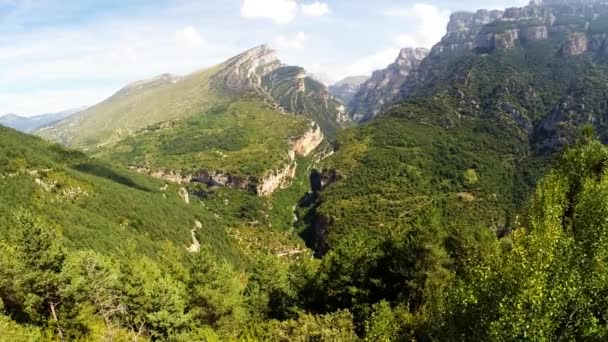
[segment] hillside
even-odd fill
[[[475,13],[457,13],[451,16],[447,35],[403,82],[399,100],[369,124],[343,132],[338,139],[336,154],[325,161],[318,176],[320,180],[318,202],[314,210],[316,218],[310,222],[309,241],[321,254],[352,236],[366,236],[376,240],[412,224],[429,212],[435,212],[435,220],[445,226],[488,227],[500,235],[511,230],[515,214],[524,206],[528,194],[554,154],[575,142],[582,126],[592,125],[602,142],[608,142],[608,126],[605,120],[608,66],[603,52],[597,47],[603,36],[598,33],[603,24],[606,7],[595,2],[549,4],[497,11],[479,11]]]
[[[404,48],[394,63],[366,79],[346,79],[337,91],[352,99],[349,109],[326,87],[308,76],[303,68],[284,65],[266,45],[250,49],[213,68],[183,77],[167,75],[131,84],[106,101],[41,133],[81,150],[70,150],[0,126],[0,330],[10,331],[3,340],[25,340],[282,341],[608,341],[608,57],[608,3],[602,0],[535,0],[522,8],[453,13],[445,36],[431,50]]]
[[[333,135],[341,124],[340,109],[341,103],[333,99],[324,85],[306,76],[302,68],[284,67],[274,51],[265,46],[260,46],[247,51],[217,66],[184,76],[166,74],[147,80],[139,81],[128,85],[106,100],[74,116],[36,132],[41,137],[74,148],[85,149],[119,141],[141,130],[158,123],[179,120],[204,113],[219,105],[249,94],[258,94],[262,101],[294,114],[301,114],[319,122],[327,135]],[[295,74],[282,70],[300,70]]]
[[[39,219],[55,226],[61,227],[70,247],[76,249],[90,249],[107,254],[120,254],[132,248],[139,253],[155,258],[160,256],[164,244],[168,241],[173,245],[183,250],[192,243],[190,231],[198,220],[204,225],[206,232],[200,235],[201,243],[212,246],[221,255],[237,261],[241,258],[224,230],[223,224],[209,211],[202,208],[187,205],[180,196],[178,187],[116,167],[106,162],[90,158],[85,155],[0,126],[0,176],[2,180],[0,188],[0,227],[4,227],[1,233],[5,237],[12,224],[12,212],[26,208]]]
[[[458,13],[453,15],[446,36],[403,82],[393,103],[368,123],[342,132],[338,137],[336,153],[324,161],[312,178],[314,194],[303,209],[307,220],[301,227],[302,234],[327,264],[327,269],[345,273],[340,279],[326,279],[331,289],[322,302],[337,308],[353,310],[355,317],[366,317],[366,303],[387,300],[397,312],[404,308],[424,320],[428,307],[437,304],[434,296],[452,283],[446,280],[454,275],[456,284],[467,279],[498,244],[485,245],[489,240],[509,244],[514,230],[531,222],[523,222],[531,194],[556,155],[581,139],[581,129],[595,130],[600,140],[606,143],[605,99],[608,95],[605,53],[594,45],[580,42],[604,42],[597,32],[603,23],[606,7],[597,3],[569,3],[534,5],[494,12]],[[486,340],[501,334],[492,325],[457,336],[441,329],[467,329],[458,325],[458,316],[450,316],[455,321],[439,323],[440,340],[482,332],[490,334],[473,339]],[[494,303],[491,320],[504,314],[503,326],[511,328],[517,325]],[[467,303],[466,293],[456,299],[471,314],[480,307]],[[412,335],[425,341],[428,331],[424,333]],[[476,288],[477,292],[492,297],[486,289]],[[536,333],[546,328],[536,325]],[[358,265],[356,271],[347,265]]]

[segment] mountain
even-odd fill
[[[552,340],[568,335],[575,339],[588,339],[567,328],[569,317],[548,317],[577,301],[563,293],[554,308],[542,294],[558,287],[551,279],[565,266],[592,247],[568,243],[601,233],[604,225],[573,225],[577,210],[590,210],[591,195],[587,204],[579,205],[578,191],[600,191],[606,149],[593,139],[596,134],[602,143],[608,142],[607,108],[608,82],[607,42],[608,5],[600,1],[559,1],[497,11],[452,14],[447,34],[396,88],[379,87],[394,96],[373,119],[339,133],[334,154],[323,161],[312,177],[313,193],[310,197],[303,236],[327,264],[328,272],[342,273],[340,279],[327,279],[329,295],[321,302],[356,311],[359,304],[387,300],[397,316],[402,304],[410,314],[430,324],[440,317],[435,328],[405,336],[417,340],[460,340],[461,335],[473,340],[525,339],[526,333]],[[549,278],[520,275],[523,265],[552,269]],[[569,259],[562,264],[545,259],[545,246],[551,245],[551,252]],[[473,328],[461,323],[465,314],[483,322]],[[596,313],[576,318],[580,328]],[[537,281],[544,290],[524,290]],[[503,274],[514,276],[505,288]],[[560,250],[578,250],[568,258]],[[530,314],[529,307],[540,308],[538,314]],[[588,177],[584,183],[569,178]],[[546,244],[552,237],[562,242]],[[535,328],[524,328],[533,319]],[[447,297],[442,296],[450,287],[453,292]],[[543,174],[553,167],[561,170]],[[604,303],[597,308],[605,313]],[[603,271],[594,270],[593,278]],[[452,312],[452,303],[460,309]]]
[[[423,48],[411,49],[413,48],[406,48],[401,50],[399,55],[393,64],[389,65],[386,69],[375,71],[370,78],[361,85],[349,103],[349,114],[352,120],[357,121],[366,121],[376,116],[389,105],[392,104],[399,93],[402,85],[410,74],[416,71],[421,62],[428,56],[429,51]]]
[[[605,59],[608,43],[608,7],[603,2],[548,2],[500,11],[459,12],[452,15],[446,35],[412,73],[404,76],[391,106],[369,123],[342,133],[338,139],[338,151],[321,165],[318,184],[321,202],[315,210],[318,215],[314,230],[318,252],[325,252],[351,234],[383,234],[393,225],[398,226],[410,217],[419,218],[419,211],[438,210],[447,227],[460,220],[471,226],[488,226],[499,232],[510,229],[511,215],[522,206],[537,177],[548,167],[547,161],[555,153],[576,142],[581,128],[591,125],[601,141],[608,142],[608,124],[605,118],[608,89],[608,64]],[[385,93],[394,88],[381,85],[380,90]],[[371,212],[365,210],[371,206],[378,209]]]
[[[98,145],[121,140],[147,127],[158,123],[184,119],[204,112],[235,97],[248,94],[256,94],[268,104],[291,113],[304,115],[314,120],[323,128],[325,135],[332,136],[344,120],[342,104],[331,96],[324,85],[308,77],[302,68],[284,66],[273,51],[266,46],[259,46],[243,53],[217,66],[184,76],[177,76],[166,74],[147,80],[135,82],[126,86],[108,99],[70,118],[35,132],[40,136],[65,145],[78,148],[89,148]]]
[[[36,116],[24,117],[13,114],[7,114],[0,117],[0,124],[9,127],[28,133],[62,120],[83,110],[87,107],[77,109],[69,110],[56,113],[38,115]]]
[[[358,92],[361,85],[362,84],[369,79],[369,76],[350,76],[340,81],[329,87],[329,91],[337,98],[345,104],[349,104],[353,98],[356,93]]]
[[[326,133],[332,135],[339,126],[336,118],[343,105],[329,94],[326,87],[306,76],[303,68],[284,66],[276,57],[276,53],[265,46],[260,46],[233,57],[219,66],[183,77],[164,75],[148,80],[130,84],[102,103],[54,126],[38,131],[40,135],[78,147],[92,155],[112,161],[128,168],[176,183],[187,184],[203,184],[209,187],[224,187],[243,190],[257,195],[268,196],[290,185],[297,173],[298,166],[326,147],[324,143]]]

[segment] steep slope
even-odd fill
[[[389,65],[386,69],[375,71],[370,78],[360,86],[358,91],[349,103],[349,114],[352,120],[357,121],[367,121],[379,114],[384,109],[389,105],[394,103],[400,92],[400,88],[410,74],[415,73],[421,62],[427,57],[429,52],[427,49],[419,48],[416,49],[406,48],[401,50],[399,55],[393,64]]]
[[[338,140],[336,154],[324,162],[324,167],[317,176],[318,203],[312,229],[317,251],[321,253],[340,245],[350,237],[365,236],[380,241],[388,234],[413,225],[430,212],[434,213],[434,220],[449,228],[460,226],[491,228],[498,233],[508,231],[512,224],[513,215],[523,204],[536,178],[546,168],[553,153],[575,141],[582,126],[592,124],[602,141],[608,142],[608,125],[605,118],[608,89],[608,72],[601,29],[608,21],[601,13],[608,13],[608,7],[600,2],[569,2],[556,5],[549,3],[509,9],[504,12],[459,13],[452,16],[448,33],[414,74],[405,80],[401,89],[401,100],[367,125],[344,132]]]
[[[81,109],[68,110],[56,113],[45,114],[27,117],[25,117],[13,114],[7,114],[0,117],[0,124],[9,127],[28,133],[40,128],[53,124],[79,112],[86,108],[79,108]]]
[[[191,74],[182,78],[170,75],[162,75],[149,80],[136,82],[128,85],[106,100],[86,110],[56,124],[34,132],[43,138],[76,148],[89,148],[101,144],[122,139],[148,126],[159,122],[183,118],[201,111],[212,106],[216,103],[218,95],[209,85],[209,79],[219,68],[212,68]]]
[[[266,75],[262,81],[262,85],[266,90],[282,108],[289,112],[301,114],[305,115],[317,123],[328,137],[333,138],[340,127],[348,121],[344,104],[333,96],[325,85],[307,76],[306,72],[303,68],[297,67],[283,66]]]
[[[369,79],[369,76],[350,76],[330,86],[329,89],[330,93],[344,103],[349,104],[352,100],[355,95],[359,90],[361,85]]]
[[[220,65],[184,76],[164,74],[148,80],[140,81],[128,85],[106,100],[66,120],[40,130],[35,133],[45,138],[75,148],[85,149],[121,140],[149,126],[162,122],[178,120],[202,113],[217,105],[255,93],[264,102],[291,113],[303,115],[317,121],[327,135],[333,135],[343,121],[342,112],[342,104],[331,96],[325,86],[307,76],[301,68],[284,67],[274,51],[265,46],[259,46],[234,57]],[[283,72],[286,70],[297,70],[297,72]]]
[[[608,8],[599,1],[536,5],[510,9],[495,14],[499,19],[480,27],[477,23],[486,21],[486,16],[462,23],[459,18],[464,15],[453,16],[448,27],[460,28],[449,33],[433,50],[432,56],[424,61],[416,75],[405,82],[401,91],[401,99],[406,100],[439,93],[459,99],[458,111],[466,116],[487,117],[502,120],[519,129],[521,136],[528,138],[536,151],[546,150],[553,151],[572,141],[578,127],[584,124],[592,124],[600,134],[602,140],[607,142],[604,103],[603,98],[608,91],[604,81],[606,73],[604,42],[606,35],[602,30],[608,22],[608,17],[604,16]],[[464,38],[452,41],[454,48],[446,48],[446,41],[458,32],[465,33]],[[460,120],[459,117],[444,118],[449,121]],[[471,41],[471,32],[477,32],[476,37]],[[469,15],[475,18],[484,11]]]
[[[12,226],[13,213],[25,209],[44,221],[63,228],[63,234],[67,239],[69,247],[76,249],[90,249],[106,254],[119,254],[133,249],[138,253],[156,258],[162,254],[163,245],[169,242],[184,252],[191,243],[191,230],[198,221],[204,226],[204,233],[199,233],[198,238],[201,243],[213,247],[218,256],[226,257],[236,262],[241,262],[242,257],[225,231],[225,223],[215,217],[214,213],[202,207],[187,205],[179,195],[179,188],[143,175],[139,175],[98,160],[92,159],[79,152],[68,150],[40,139],[0,126],[0,235],[5,236],[8,228]]]
[[[308,76],[306,70],[300,67],[283,65],[276,56],[276,52],[266,46],[262,45],[234,57],[225,63],[223,69],[213,76],[213,81],[216,86],[231,93],[253,92],[267,95],[282,109],[290,113],[301,114],[310,118],[320,126],[326,136],[333,137],[342,124],[346,123],[345,107],[341,102],[331,95],[326,85]]]

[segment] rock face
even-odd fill
[[[255,93],[267,98],[269,102],[287,112],[306,116],[319,124],[325,135],[333,135],[337,130],[347,119],[344,112],[344,104],[330,93],[328,87],[309,76],[304,68],[284,65],[278,58],[276,52],[265,45],[261,45],[234,57],[224,63],[222,69],[212,78],[215,84],[232,92],[240,92]]]
[[[459,12],[453,14],[447,27],[447,33],[443,38],[440,43],[433,47],[431,55],[437,56],[448,51],[462,51],[478,49],[485,52],[497,49],[510,49],[522,44],[551,39],[553,37],[559,38],[565,34],[568,37],[561,49],[562,55],[578,55],[589,51],[598,52],[603,54],[607,53],[608,17],[606,13],[606,2],[598,0],[532,0],[528,6],[517,8],[509,8],[503,12],[480,10],[475,13]]]
[[[411,49],[411,48],[402,49],[394,64],[389,65],[386,69],[375,71],[370,79],[363,83],[350,104],[350,116],[353,121],[367,121],[379,114],[381,110],[388,105],[393,103],[395,99],[400,92],[401,87],[411,73],[415,72],[421,63],[429,55],[429,50],[422,48]]]
[[[294,141],[291,144],[293,152],[297,155],[302,156],[307,156],[313,151],[320,145],[324,138],[323,134],[320,128],[316,124],[312,124],[310,129],[305,135]]]
[[[477,36],[480,33],[484,26],[503,17],[503,12],[496,10],[492,11],[484,10],[479,10],[475,13],[465,12],[457,12],[451,15],[450,20],[447,26],[447,33],[437,45],[435,45],[431,51],[431,55],[435,56],[445,52],[462,51],[475,49]]]
[[[222,70],[214,76],[214,80],[221,85],[234,90],[243,90],[258,89],[261,85],[263,76],[282,66],[281,62],[278,58],[276,52],[265,45],[261,45],[240,54],[230,59],[224,63]]]
[[[217,170],[216,171],[204,170],[194,173],[184,174],[174,170],[160,170],[150,173],[151,176],[170,182],[180,184],[186,184],[194,182],[207,184],[208,186],[223,187],[252,192],[261,196],[267,196],[272,194],[279,189],[288,187],[296,174],[297,165],[296,156],[307,157],[324,141],[324,136],[319,126],[312,122],[310,129],[306,133],[290,142],[291,148],[287,155],[285,164],[280,168],[276,170],[270,170],[260,179],[253,176],[248,176],[234,175]],[[186,188],[181,188],[179,194],[186,203],[189,203],[189,197]],[[147,168],[134,169],[138,172],[148,172]]]
[[[367,76],[352,76],[344,79],[340,81],[329,87],[330,93],[340,100],[346,104],[350,104],[355,95],[359,90],[362,84],[367,81],[371,77]]]
[[[587,37],[585,33],[581,32],[576,32],[569,35],[568,40],[564,44],[561,49],[561,53],[564,55],[579,55],[589,50],[589,46]]]

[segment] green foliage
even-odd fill
[[[473,267],[471,277],[463,279],[446,297],[445,307],[435,307],[440,314],[433,322],[437,330],[433,334],[436,339],[478,340],[604,340],[608,329],[603,318],[606,314],[605,292],[608,287],[604,274],[606,265],[607,249],[604,243],[608,229],[604,221],[607,193],[605,170],[608,149],[594,140],[566,151],[561,160],[560,167],[543,179],[536,191],[528,213],[527,228],[516,229],[503,248],[485,261]]]
[[[144,167],[152,171],[163,170],[177,170],[185,174],[195,174],[202,171],[220,172],[244,178],[250,176],[262,178],[268,171],[281,168],[287,163],[288,143],[290,139],[303,135],[309,128],[307,121],[301,118],[283,114],[279,111],[264,105],[260,100],[254,98],[247,100],[234,101],[226,104],[219,104],[207,111],[159,129],[149,129],[125,139],[114,146],[106,147],[94,152],[95,155],[117,162],[125,166]]]
[[[226,234],[224,221],[215,217],[214,213],[201,206],[188,205],[179,197],[177,186],[170,186],[163,190],[165,183],[146,176],[135,174],[105,162],[89,158],[78,152],[70,151],[9,129],[0,128],[1,161],[0,168],[0,236],[7,236],[11,226],[15,224],[11,213],[25,207],[38,219],[63,227],[68,247],[92,249],[103,253],[119,255],[130,248],[154,258],[158,257],[163,244],[167,241],[184,248],[191,244],[191,230],[197,220],[204,224],[206,234],[199,237],[200,243],[210,245],[219,254],[237,263],[243,263],[243,258]]]

